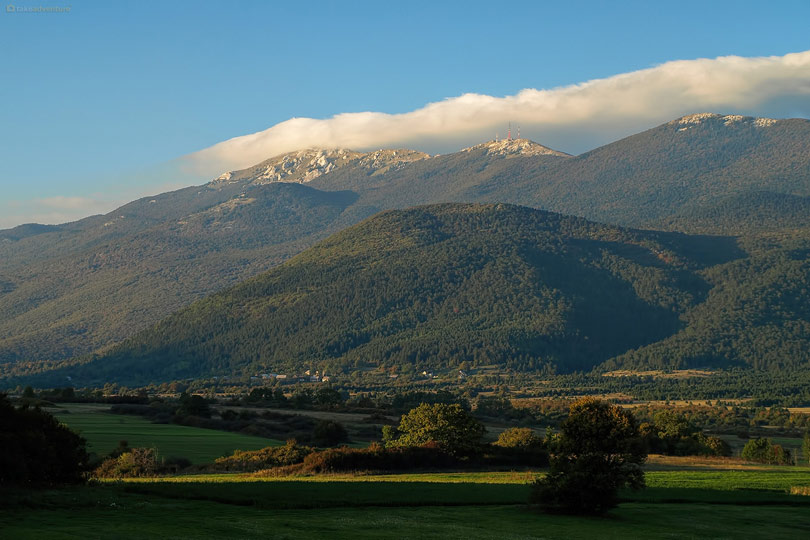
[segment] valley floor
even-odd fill
[[[543,515],[527,505],[529,473],[430,473],[426,474],[322,477],[259,480],[243,475],[218,475],[168,478],[149,481],[108,483],[38,492],[9,492],[2,495],[6,506],[0,510],[0,535],[4,538],[377,538],[624,538],[798,538],[810,535],[810,497],[787,494],[791,487],[810,484],[810,469],[803,467],[773,467],[760,470],[725,470],[714,468],[699,470],[662,470],[648,472],[648,490],[625,494],[625,502],[603,519]]]

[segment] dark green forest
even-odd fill
[[[808,237],[769,235],[747,242],[731,238],[632,230],[598,224],[581,219],[516,206],[447,204],[383,213],[335,235],[267,273],[195,303],[103,354],[85,357],[77,364],[35,381],[57,381],[69,375],[76,382],[100,384],[109,381],[131,384],[215,375],[300,372],[311,368],[335,374],[376,367],[405,373],[497,364],[510,371],[553,374],[616,368],[745,367],[779,370],[808,364]]]

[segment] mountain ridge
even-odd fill
[[[298,164],[304,167],[292,182],[268,181],[261,177],[269,162],[246,169],[241,179],[221,180],[136,200],[108,214],[57,226],[23,226],[0,233],[0,372],[21,370],[19,363],[50,365],[112,345],[196,299],[268,269],[332,234],[382,211],[443,202],[513,203],[620,225],[707,234],[760,235],[782,230],[787,236],[807,225],[807,199],[810,195],[810,121],[798,119],[769,121],[703,113],[684,117],[577,156],[488,152],[495,140],[447,155],[359,153],[345,164],[301,182],[318,151]]]

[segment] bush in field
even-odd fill
[[[82,482],[88,466],[88,455],[85,448],[85,440],[59,422],[50,414],[37,408],[15,408],[4,394],[0,394],[0,485],[45,485]]]
[[[443,403],[427,404],[423,403],[403,416],[396,430],[390,426],[383,426],[383,440],[386,447],[417,447],[433,443],[444,452],[458,457],[475,455],[481,451],[481,440],[485,430],[483,425],[458,404],[447,404]]]
[[[792,457],[790,451],[784,448],[780,445],[773,444],[771,440],[766,438],[757,438],[749,441],[742,450],[741,457],[746,460],[760,463],[781,465],[792,464]]]
[[[340,443],[348,440],[348,435],[345,428],[341,423],[331,420],[320,420],[315,426],[313,430],[312,439],[313,444],[323,447],[330,446],[334,446]]]
[[[299,445],[292,439],[287,441],[286,446],[276,447],[268,447],[254,451],[248,451],[236,450],[233,455],[219,458],[215,460],[215,468],[222,470],[251,472],[271,468],[291,465],[302,462],[306,456],[313,452],[313,448]]]
[[[802,448],[803,456],[806,463],[810,463],[810,430],[804,434]]]
[[[434,443],[419,447],[397,447],[387,448],[377,443],[373,443],[367,448],[356,448],[342,447],[313,452],[305,457],[301,463],[275,471],[272,474],[313,474],[367,471],[401,471],[405,470],[443,468],[458,465],[459,459],[444,451]]]
[[[509,428],[501,433],[494,445],[499,447],[531,451],[543,448],[543,440],[541,436],[536,435],[532,429],[528,428]]]
[[[122,478],[149,477],[157,475],[161,470],[161,465],[158,459],[157,449],[152,448],[131,448],[116,457],[111,457],[107,459],[93,472],[93,476],[99,478]]]
[[[534,433],[530,428],[510,428],[501,433],[496,442],[491,444],[485,454],[485,460],[489,465],[538,466],[544,466],[548,464],[548,455],[543,438]]]
[[[791,452],[787,449],[779,445],[772,445],[773,461],[771,463],[781,465],[793,465],[793,458]]]
[[[343,398],[339,391],[329,387],[322,387],[316,391],[313,397],[313,401],[316,406],[321,409],[335,409],[343,403]]]
[[[196,395],[190,395],[184,392],[179,398],[180,404],[176,414],[182,416],[196,416],[206,418],[210,418],[211,414],[211,410],[207,401],[202,396]]]
[[[705,449],[703,453],[706,455],[722,457],[730,457],[732,454],[731,446],[724,440],[715,436],[707,436],[702,433],[698,435],[698,440],[701,444],[703,449]]]
[[[245,400],[250,403],[263,402],[271,406],[283,408],[288,406],[288,401],[282,389],[279,388],[275,389],[265,387],[261,388],[253,388]]]
[[[516,409],[512,404],[510,400],[502,397],[492,396],[482,396],[477,398],[475,405],[475,415],[494,418],[515,419],[532,416],[526,410],[520,409]]]
[[[568,418],[562,423],[559,435],[549,442],[550,460],[549,474],[534,484],[530,501],[540,504],[548,512],[584,514],[601,514],[618,504],[618,490],[623,487],[640,488],[644,486],[644,476],[641,467],[646,458],[643,442],[640,437],[638,424],[631,412],[593,398],[584,398],[571,405]]]
[[[731,447],[724,441],[716,437],[705,435],[682,414],[672,410],[663,410],[655,414],[653,423],[644,423],[640,425],[640,432],[649,452],[680,456],[695,455],[702,455],[726,457],[731,455]]]
[[[161,466],[161,470],[172,474],[177,473],[192,466],[192,462],[188,458],[182,457],[169,457],[162,461]]]

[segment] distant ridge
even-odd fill
[[[513,203],[617,225],[697,233],[742,236],[776,234],[789,239],[807,227],[807,201],[810,196],[810,121],[802,119],[775,120],[702,113],[689,115],[578,156],[570,156],[524,139],[486,142],[455,153],[433,156],[410,150],[353,151],[312,149],[276,156],[253,167],[223,175],[209,183],[136,200],[108,214],[57,226],[26,225],[0,232],[0,373],[32,373],[84,354],[105,349],[193,301],[269,269],[330,235],[382,211],[443,202]]]

